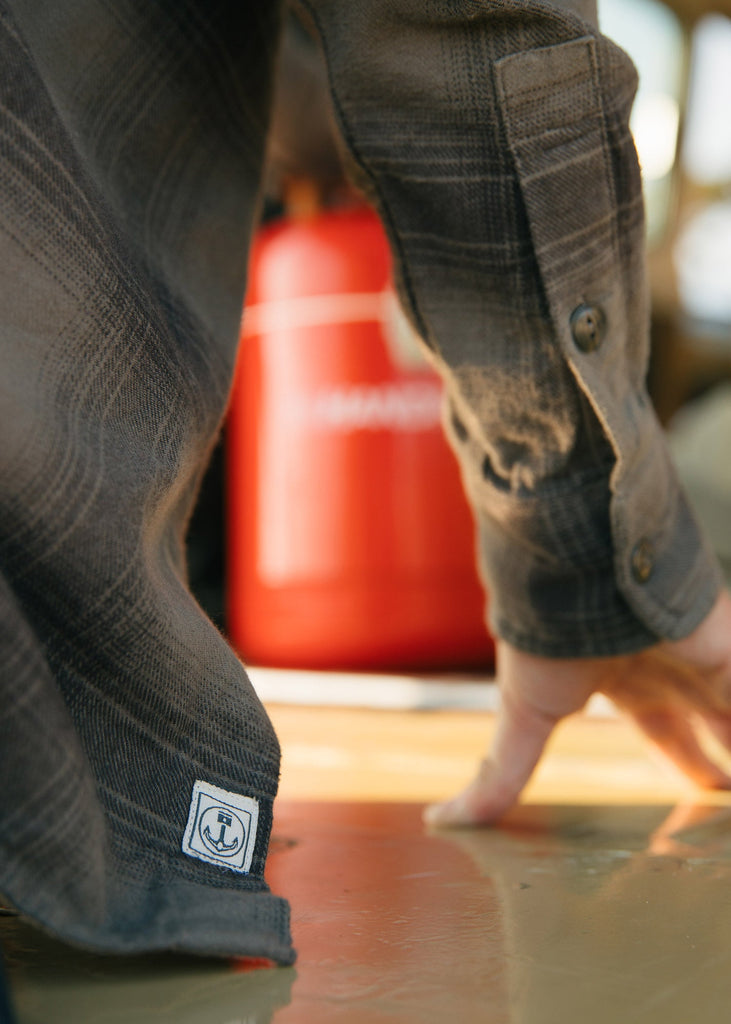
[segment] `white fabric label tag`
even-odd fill
[[[189,856],[242,873],[248,873],[252,861],[256,838],[259,806],[257,801],[250,797],[226,791],[199,780],[194,782],[188,819],[182,843],[182,851]]]

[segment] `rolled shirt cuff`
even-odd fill
[[[451,430],[477,520],[480,567],[489,596],[489,617],[492,633],[524,651],[551,657],[590,657],[618,655],[644,649],[664,639],[678,639],[690,633],[710,611],[722,584],[719,567],[696,521],[670,461],[663,433],[653,416],[647,416],[646,458],[637,460],[615,489],[616,463],[587,466],[559,479],[543,480],[532,489],[502,486],[470,438]]]

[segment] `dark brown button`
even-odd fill
[[[647,538],[641,538],[635,546],[632,552],[631,559],[632,574],[636,582],[640,583],[644,583],[648,581],[652,573],[654,567],[655,557],[654,547],[651,541]]]
[[[582,304],[573,311],[570,318],[570,325],[574,342],[580,350],[586,353],[594,351],[600,344],[604,337],[606,329],[606,317],[600,307]]]

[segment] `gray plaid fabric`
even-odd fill
[[[242,302],[244,265],[261,159],[277,14],[270,6],[88,2],[18,3],[2,9],[0,25],[0,263],[2,371],[1,497],[0,888],[18,908],[69,940],[111,952],[163,948],[268,956],[284,964],[293,960],[286,902],[269,894],[263,876],[279,770],[278,742],[237,658],[195,604],[186,587],[183,547],[186,518],[227,400]],[[209,860],[182,851],[196,781],[231,795],[205,825],[212,843]],[[225,825],[239,796],[258,802],[258,824],[248,832],[252,857],[248,873],[226,867],[227,848],[241,839]]]
[[[400,269],[402,298],[447,384],[452,406],[447,425],[479,523],[480,547],[494,633],[525,650],[552,656],[610,655],[643,648],[663,637],[684,637],[707,615],[721,587],[718,567],[691,514],[668,458],[666,443],[645,392],[648,316],[641,182],[628,122],[637,76],[627,55],[596,31],[589,0],[550,3],[537,0],[303,0],[323,37],[341,130],[361,182],[381,211]],[[598,345],[584,351],[586,325],[582,310],[600,319]]]
[[[276,4],[163,0],[5,0],[0,8],[0,289],[2,372],[0,379],[0,889],[23,911],[68,940],[111,951],[168,948],[292,958],[285,903],[268,893],[263,877],[278,770],[278,743],[239,663],[188,595],[183,554],[184,525],[228,396],[264,135],[277,22]],[[451,405],[449,428],[477,514],[495,632],[530,651],[570,655],[616,653],[687,632],[704,616],[717,592],[718,576],[679,491],[644,391],[647,327],[639,179],[626,124],[635,75],[625,56],[595,32],[586,1],[581,16],[541,0],[306,0],[326,52],[337,115],[353,169],[381,210],[394,246],[404,302],[446,379]]]

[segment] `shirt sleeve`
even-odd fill
[[[690,633],[708,613],[720,589],[720,574],[676,478],[665,440],[646,392],[649,322],[641,180],[628,122],[637,79],[631,60],[580,14],[540,0],[469,0],[447,4],[417,0],[370,0],[346,6],[331,0],[306,0],[324,42],[337,114],[354,171],[380,210],[393,246],[404,304],[445,381],[448,401],[447,428],[474,509],[493,632],[521,649],[555,657],[621,654]]]

